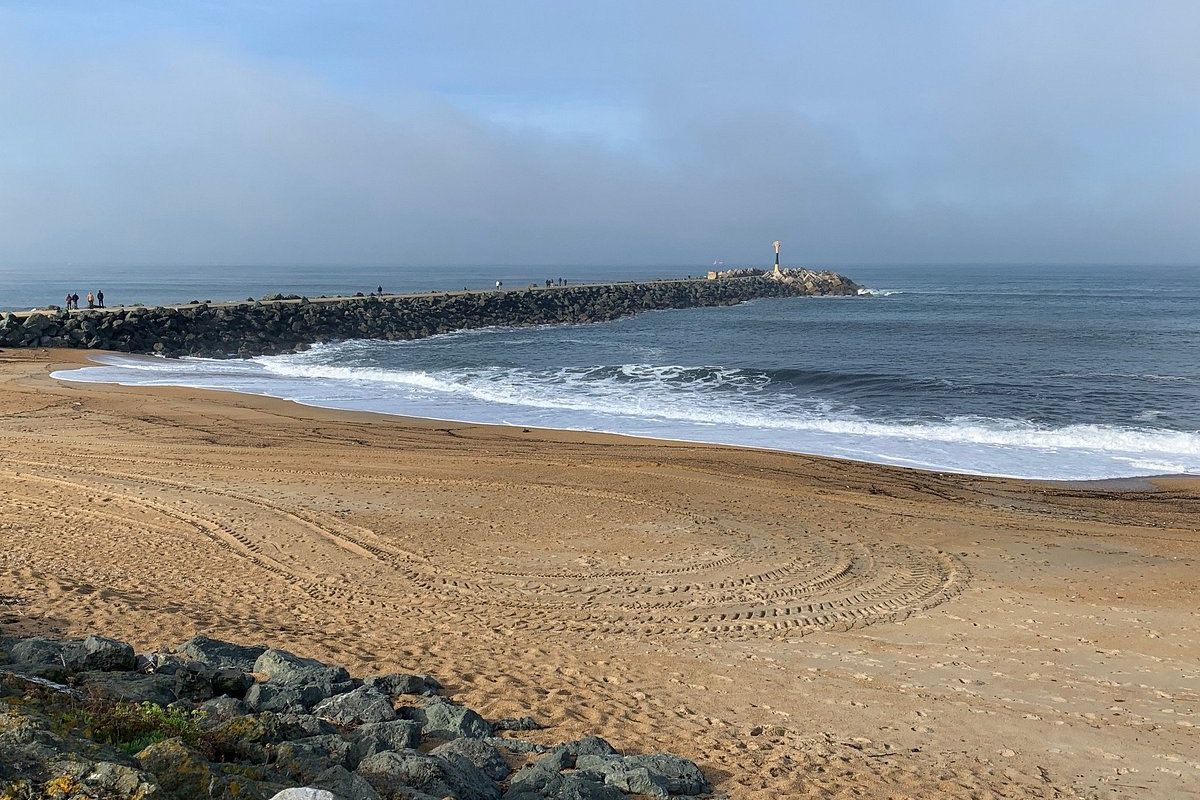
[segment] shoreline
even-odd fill
[[[962,796],[1174,797],[1196,789],[1189,751],[1195,724],[1194,666],[1200,655],[1194,596],[1200,589],[1200,480],[1156,477],[1152,487],[1089,488],[922,471],[805,455],[597,434],[452,423],[317,408],[261,396],[193,389],[62,383],[50,371],[87,362],[83,351],[0,351],[0,536],[0,628],[27,635],[107,633],[147,649],[202,632],[236,641],[290,641],[298,653],[366,672],[421,670],[438,677],[451,697],[494,718],[532,713],[558,742],[594,731],[620,747],[666,750],[695,760],[718,790],[737,800],[819,796],[854,790],[862,796]]]
[[[882,460],[869,460],[766,445],[722,442],[561,426],[494,422],[426,415],[415,415],[379,410],[349,409],[291,398],[276,394],[240,391],[236,389],[179,385],[169,386],[153,386],[131,383],[71,379],[58,375],[76,369],[108,366],[98,362],[97,358],[107,356],[119,358],[156,358],[152,356],[111,351],[86,351],[82,361],[72,361],[70,367],[53,371],[50,376],[56,380],[74,384],[113,385],[142,389],[170,388],[267,398],[307,408],[356,414],[370,414],[386,419],[521,429],[639,439],[662,444],[670,443],[751,450],[816,458],[826,458],[854,463],[881,466],[930,474],[1026,481],[1076,487],[1113,488],[1120,487],[1135,488],[1148,486],[1161,479],[1200,480],[1200,476],[1186,473],[1156,473],[1096,478],[1058,478],[1032,477],[1010,474],[904,465]],[[463,332],[457,331],[445,335],[455,335]]]

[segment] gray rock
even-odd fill
[[[365,778],[339,765],[330,768],[319,775],[312,783],[314,787],[326,790],[332,793],[337,800],[381,800],[380,795]]]
[[[288,788],[274,795],[270,800],[340,800],[331,792],[326,790],[307,787],[302,788]]]
[[[668,754],[652,754],[638,756],[580,755],[576,761],[576,770],[604,775],[605,783],[625,791],[664,796],[668,793],[679,795],[697,795],[709,790],[708,784],[699,768],[690,760]]]
[[[178,666],[174,674],[174,691],[177,697],[195,702],[201,703],[210,699],[215,696],[214,686],[215,668],[199,662],[186,662]]]
[[[528,716],[513,718],[502,718],[495,721],[493,726],[496,731],[528,731],[539,730],[543,728],[533,717]]]
[[[404,718],[415,720],[421,724],[423,735],[437,739],[481,738],[492,736],[492,725],[471,709],[450,702],[442,698],[434,698],[423,707],[403,709]]]
[[[275,769],[292,778],[304,781],[309,781],[332,766],[350,767],[349,758],[352,744],[336,734],[328,734],[291,741],[282,742],[276,747],[274,765]]]
[[[351,735],[352,749],[352,761],[356,764],[366,758],[380,752],[416,749],[420,744],[420,727],[418,723],[408,720],[394,720],[390,721],[364,724],[355,729]]]
[[[177,648],[177,652],[191,659],[215,668],[233,668],[246,672],[254,672],[255,660],[266,651],[265,647],[254,645],[249,646],[235,644],[201,635],[192,638]]]
[[[570,754],[569,750],[564,746],[553,750],[534,762],[532,766],[536,768],[545,769],[555,772],[573,768],[576,760],[574,756]]]
[[[118,640],[93,635],[87,637],[81,642],[70,643],[64,648],[63,657],[70,669],[78,671],[133,671],[136,667],[136,654],[131,646]]]
[[[181,739],[175,738],[151,745],[138,753],[137,758],[144,770],[154,775],[156,782],[160,788],[160,796],[174,800],[190,800],[194,798],[231,798],[230,786],[227,779],[197,752],[183,743]]]
[[[505,795],[506,798],[515,793],[532,797],[540,797],[542,790],[558,777],[562,768],[556,760],[549,760],[545,757],[536,762],[524,767],[515,773],[510,781],[509,788]]]
[[[100,797],[143,798],[155,797],[158,788],[151,774],[127,765],[108,762],[100,762],[94,764],[88,772],[82,776],[81,781],[87,788]]]
[[[406,694],[423,695],[437,695],[443,686],[436,679],[429,675],[400,673],[391,673],[383,675],[367,677],[364,681],[364,685],[373,687],[386,694],[393,697]]]
[[[396,719],[397,715],[389,697],[376,689],[367,686],[363,686],[349,692],[330,697],[317,704],[313,710],[314,715],[338,725],[348,726],[389,721]]]
[[[180,656],[168,653],[151,653],[138,656],[136,668],[139,672],[173,675],[183,666],[192,662]]]
[[[267,712],[236,717],[215,725],[211,730],[214,740],[225,742],[230,756],[261,763],[270,758],[279,743],[336,733],[336,729],[332,725],[310,715],[300,714],[282,714]]]
[[[214,695],[227,695],[234,698],[243,699],[254,682],[251,675],[236,667],[225,667],[216,669],[212,679]]]
[[[307,711],[309,707],[305,702],[305,696],[300,687],[278,685],[271,683],[254,683],[245,694],[244,702],[252,710],[258,712],[275,712],[282,713]]]
[[[439,746],[430,751],[430,755],[437,756],[452,762],[462,759],[481,771],[490,779],[498,782],[503,780],[513,771],[496,747],[477,739],[457,739]]]
[[[199,705],[197,710],[204,715],[204,727],[212,727],[218,724],[249,713],[249,708],[240,700],[227,696],[221,696],[207,701]]]
[[[619,755],[618,751],[606,740],[599,736],[591,735],[564,745],[569,754],[575,758],[586,755],[598,755],[602,756]]]
[[[450,796],[459,800],[499,800],[500,794],[499,787],[481,771],[465,761],[451,762],[441,758],[409,750],[398,752],[391,751],[378,753],[364,760],[357,768],[357,772],[385,797],[397,795],[410,788],[438,797]]]
[[[296,686],[327,683],[338,684],[349,680],[349,675],[343,667],[330,666],[314,659],[304,658],[280,649],[269,649],[262,653],[256,660],[252,671],[262,675],[271,683]]]
[[[57,664],[64,666],[62,656],[67,643],[60,641],[43,637],[33,637],[18,641],[11,648],[10,657],[13,662],[24,665]]]
[[[490,736],[479,739],[499,749],[510,752],[526,754],[531,753],[548,753],[553,749],[537,743],[521,739],[497,736]]]
[[[514,782],[503,796],[503,800],[626,800],[625,795],[615,788],[585,775],[554,773],[550,773],[548,779],[535,789],[529,784],[518,784]]]
[[[165,707],[175,701],[173,677],[153,674],[147,675],[130,672],[83,672],[74,676],[73,682],[81,691],[93,692],[113,700],[135,703],[149,703]]]

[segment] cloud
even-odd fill
[[[495,99],[478,69],[479,90],[448,90],[429,72],[387,82],[337,80],[335,70],[259,56],[226,42],[158,35],[75,49],[39,47],[30,31],[10,27],[0,47],[0,256],[9,262],[208,263],[701,263],[762,258],[765,242],[783,237],[793,257],[816,263],[912,261],[1200,261],[1200,176],[1191,124],[1200,120],[1198,70],[1182,77],[1175,69],[1200,65],[1178,20],[1198,17],[1185,10],[1140,21],[1134,42],[1115,37],[1111,23],[1071,35],[1069,13],[1032,18],[1019,7],[972,21],[948,15],[931,40],[975,30],[976,40],[957,40],[933,61],[959,69],[954,79],[927,73],[933,66],[912,53],[898,63],[911,80],[880,73],[875,86],[861,64],[844,72],[774,53],[754,59],[762,29],[732,26],[716,41],[714,20],[698,13],[688,30],[624,44],[641,62],[607,87],[591,65],[565,64],[562,79]],[[894,35],[855,28],[845,20],[814,18],[794,22],[804,40],[821,24],[842,31],[827,47]],[[543,59],[513,59],[514,79],[497,60],[496,86],[546,68]],[[588,89],[571,95],[572,74]]]

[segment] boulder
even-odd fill
[[[100,636],[90,635],[81,642],[70,643],[63,649],[63,658],[70,669],[77,671],[133,671],[136,667],[136,656],[131,646],[118,640]]]
[[[275,792],[264,793],[256,780],[228,774],[210,764],[197,752],[183,743],[181,739],[175,738],[151,745],[137,754],[137,758],[143,769],[153,775],[160,789],[156,797],[165,800],[195,800],[200,797],[212,800],[264,800]]]
[[[545,754],[553,749],[537,743],[521,739],[497,736],[490,736],[479,739],[499,749],[509,752],[526,754],[531,753]]]
[[[165,707],[176,700],[174,693],[174,677],[154,674],[147,675],[131,672],[97,672],[81,672],[72,678],[74,685],[83,692],[93,692],[103,697],[113,700],[134,703],[149,703]]]
[[[545,781],[519,783],[515,778],[509,789],[503,796],[503,800],[626,800],[625,795],[617,789],[587,775],[556,773],[547,773]]]
[[[423,736],[440,739],[475,738],[489,737],[493,733],[491,724],[471,709],[453,703],[442,698],[434,698],[423,707],[403,709],[404,718],[420,722]]]
[[[271,683],[255,683],[247,691],[244,698],[245,704],[254,711],[261,712],[302,712],[308,710],[308,706],[305,702],[305,696],[300,687],[279,685]]]
[[[364,681],[364,685],[372,687],[392,697],[408,694],[419,695],[437,695],[443,686],[436,679],[429,675],[400,673],[388,674],[368,677]]]
[[[174,673],[174,691],[177,697],[199,703],[209,700],[215,696],[214,686],[215,668],[195,661],[182,663]]]
[[[281,714],[266,712],[236,717],[220,723],[211,728],[210,735],[229,756],[261,762],[269,758],[278,743],[335,733],[336,729],[331,725],[313,716],[301,714]]]
[[[239,668],[233,667],[222,667],[215,670],[212,680],[213,691],[214,695],[227,695],[234,698],[243,699],[248,691],[254,683],[252,676]]]
[[[352,744],[336,734],[327,734],[291,741],[282,742],[276,747],[274,765],[276,770],[292,778],[304,781],[309,781],[332,766],[348,767]]]
[[[452,762],[462,759],[483,772],[491,780],[499,782],[508,777],[512,770],[497,748],[478,739],[456,739],[432,749],[430,755],[437,756]]]
[[[13,663],[25,665],[59,664],[64,666],[62,656],[67,643],[43,637],[34,637],[18,641],[10,648],[10,657]]]
[[[408,720],[394,720],[390,721],[364,724],[355,729],[351,735],[352,749],[352,761],[356,764],[366,758],[380,752],[416,749],[420,744],[420,727],[418,723]]]
[[[543,728],[533,717],[528,716],[513,718],[503,718],[496,720],[493,724],[494,729],[498,731],[528,731],[539,730]]]
[[[699,768],[690,760],[668,754],[652,754],[639,756],[581,755],[576,760],[576,770],[602,775],[606,784],[626,791],[664,797],[668,794],[679,795],[697,795],[708,791],[708,784]]]
[[[371,687],[363,686],[349,692],[328,698],[317,704],[313,710],[314,715],[338,725],[347,726],[390,721],[396,719],[397,715],[388,696]]]
[[[183,666],[193,662],[183,657],[169,653],[150,653],[137,656],[136,670],[145,673],[153,673],[173,675]]]
[[[200,635],[192,638],[176,649],[179,654],[214,668],[234,668],[244,672],[253,672],[256,661],[266,650],[264,646],[250,645],[240,645]]]
[[[344,667],[330,666],[314,659],[304,658],[280,649],[268,649],[257,658],[251,671],[263,675],[267,681],[277,684],[296,686],[327,683],[336,684],[348,681],[350,677]]]
[[[341,800],[331,792],[326,790],[308,787],[302,788],[288,788],[274,795],[270,800]]]
[[[337,800],[382,800],[380,795],[365,778],[340,766],[334,766],[321,773],[312,783],[314,787],[326,790],[332,793]]]
[[[598,736],[590,735],[564,745],[567,752],[574,758],[587,755],[610,756],[619,755],[618,751],[606,740]]]
[[[224,695],[204,702],[197,707],[197,711],[203,714],[204,723],[205,727],[213,727],[218,724],[249,713],[249,709],[241,700]]]
[[[451,762],[441,758],[412,751],[376,753],[365,760],[357,767],[357,772],[385,797],[400,795],[406,789],[414,789],[436,797],[452,797],[458,800],[499,800],[500,794],[499,787],[481,771],[466,762]]]
[[[157,797],[159,792],[155,778],[151,774],[127,765],[110,762],[100,762],[92,765],[90,770],[81,777],[81,783],[95,796],[104,797],[133,798],[137,800]]]

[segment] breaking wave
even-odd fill
[[[535,369],[513,366],[436,369],[409,369],[361,362],[393,357],[397,344],[350,342],[296,354],[237,361],[103,357],[103,365],[56,373],[59,378],[139,385],[172,385],[233,390],[278,397],[312,405],[465,421],[600,431],[681,440],[762,447],[930,469],[1045,479],[1092,479],[1168,473],[1200,473],[1200,432],[1098,424],[1045,425],[1022,420],[963,415],[934,419],[879,418],[862,413],[853,403],[835,399],[874,390],[891,393],[928,391],[930,382],[888,374],[779,370],[773,372],[720,366],[655,365],[639,363]]]

